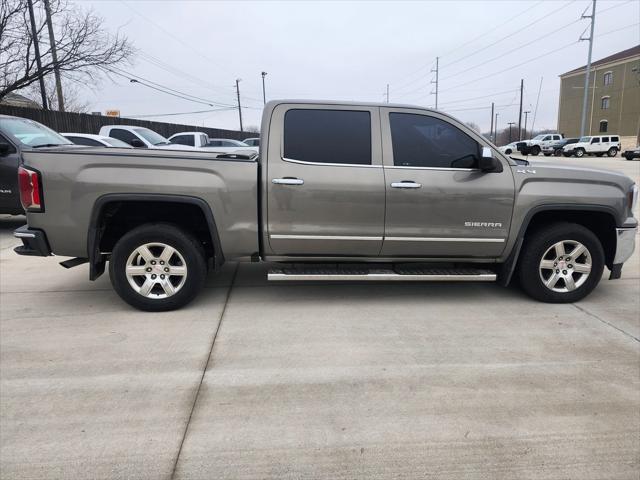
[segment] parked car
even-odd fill
[[[99,132],[99,135],[118,139],[136,148],[160,149],[185,150],[192,148],[187,146],[173,144],[167,139],[154,131],[144,127],[120,125],[108,125],[102,127]]]
[[[619,136],[615,135],[604,135],[600,136],[585,136],[580,138],[578,142],[568,145],[563,146],[563,154],[566,156],[570,156],[574,155],[579,158],[585,155],[594,155],[599,157],[606,154],[610,157],[615,157],[621,148],[621,144]]]
[[[20,200],[18,184],[18,171],[22,151],[36,149],[45,150],[62,145],[73,145],[70,141],[47,127],[35,121],[14,116],[0,115],[0,214],[10,214],[15,215],[24,213]]]
[[[525,291],[535,299],[556,304],[580,301],[598,285],[606,265],[611,279],[620,278],[624,262],[633,254],[638,223],[633,214],[639,188],[623,173],[517,160],[503,155],[480,134],[444,112],[422,108],[384,104],[299,101],[272,101],[265,106],[261,127],[269,146],[261,155],[227,160],[196,150],[181,152],[179,163],[167,152],[120,152],[62,148],[45,153],[34,150],[22,153],[20,189],[28,223],[14,232],[24,243],[15,252],[24,255],[55,255],[77,257],[62,263],[69,267],[88,261],[90,280],[99,277],[108,262],[112,285],[123,300],[141,310],[160,311],[178,308],[192,300],[204,285],[209,265],[215,273],[225,261],[277,262],[267,275],[270,281],[497,281],[507,285],[515,271]]]
[[[258,137],[254,137],[252,138],[248,138],[243,140],[243,143],[248,144],[246,145],[258,147],[260,146],[260,138]]]
[[[77,145],[92,146],[100,146],[124,148],[133,148],[132,146],[116,138],[99,135],[78,133],[61,133],[61,135]]]
[[[210,139],[206,133],[200,132],[180,132],[171,136],[169,139],[172,143],[186,145],[197,148],[202,148],[221,153],[257,153],[258,149],[236,140],[226,139]]]
[[[522,141],[514,142],[504,146],[500,147],[499,146],[499,150],[508,155],[519,152],[521,154],[526,156],[531,153],[531,149],[526,142]]]
[[[625,158],[630,161],[636,158],[640,158],[640,147],[637,147],[636,149],[630,150],[625,151],[622,155]]]
[[[565,138],[561,140],[554,143],[545,145],[542,149],[545,156],[558,156],[562,155],[564,146],[570,144],[577,143],[579,140],[579,138]]]
[[[552,145],[558,142],[563,139],[563,135],[558,133],[548,133],[544,134],[540,134],[532,139],[525,141],[530,149],[530,154],[536,156],[542,152],[544,148]]]

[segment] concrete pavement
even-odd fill
[[[89,283],[86,266],[64,271],[56,258],[24,258],[12,254],[10,232],[20,222],[0,218],[0,478],[182,478],[187,479],[238,478],[524,478],[637,479],[640,472],[640,272],[638,252],[625,267],[622,281],[603,281],[590,297],[575,305],[549,305],[533,302],[515,288],[505,289],[493,284],[396,284],[282,285],[265,282],[265,265],[228,265],[189,308],[170,313],[150,314],[131,310],[112,292],[107,276]],[[640,163],[614,159],[561,159],[568,162],[619,169],[639,180]]]

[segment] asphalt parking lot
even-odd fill
[[[112,292],[107,276],[89,283],[86,265],[65,271],[57,258],[25,258],[13,254],[11,233],[24,219],[5,217],[0,218],[0,477],[9,479],[164,478],[192,479],[299,478],[578,479],[638,479],[640,470],[640,262],[638,253],[626,264],[621,281],[603,280],[592,296],[575,305],[546,305],[529,300],[518,289],[489,284],[267,284],[264,264],[227,265],[192,305],[181,311],[157,314],[133,311]],[[640,182],[640,162],[604,158],[562,159],[558,161],[621,170]]]

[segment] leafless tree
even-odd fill
[[[127,38],[118,33],[114,35],[109,34],[103,25],[103,19],[90,11],[85,12],[65,0],[50,0],[51,15],[54,28],[59,70],[67,78],[90,85],[95,85],[101,75],[109,68],[127,63],[135,51]],[[37,68],[34,47],[34,36],[31,29],[27,0],[2,0],[0,7],[0,100],[7,94],[30,86],[39,81],[40,77],[48,77],[54,70],[55,62],[53,61],[42,0],[33,0],[36,22],[36,37],[39,41],[42,66],[41,70]]]
[[[61,80],[64,85],[64,95],[65,111],[80,113],[89,113],[91,104],[83,99],[81,93],[83,85],[80,84],[75,80],[64,75]],[[49,106],[56,105],[57,97],[55,86],[55,80],[53,75],[49,75],[44,78],[47,102]],[[38,104],[41,105],[41,93],[37,82],[23,89],[22,94],[26,97]]]
[[[476,122],[468,121],[470,122],[465,122],[466,125],[475,131],[479,133],[481,132],[481,130],[478,124],[474,123]]]

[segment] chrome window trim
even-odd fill
[[[270,234],[270,239],[278,239],[301,240],[344,240],[367,241],[382,241],[384,237],[380,236],[351,236],[329,235],[294,235],[274,234]]]
[[[384,169],[401,169],[424,170],[447,171],[481,171],[477,168],[464,168],[442,167],[429,167],[407,166],[397,166],[385,166]]]
[[[280,157],[283,161],[293,163],[306,165],[323,166],[349,167],[375,168],[382,168],[382,165],[364,164],[350,164],[334,163],[312,162],[292,159],[284,157]]]
[[[387,241],[402,241],[425,242],[468,242],[491,243],[501,243],[505,242],[505,239],[499,238],[485,238],[453,237],[385,237],[384,240]]]

